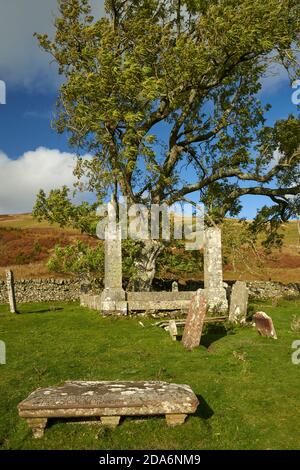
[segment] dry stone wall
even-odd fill
[[[17,303],[52,301],[79,301],[80,295],[89,291],[81,280],[69,279],[36,279],[32,280],[15,280],[15,290]],[[246,283],[249,290],[249,298],[261,300],[284,297],[295,297],[300,296],[300,283],[284,284],[277,282],[272,282],[255,281]],[[0,279],[0,304],[8,303],[8,298],[6,282]],[[102,289],[101,285],[94,287],[91,292],[95,294],[100,294]],[[182,290],[191,290],[188,285],[184,286],[179,286],[179,295],[184,295]],[[192,291],[203,287],[203,283],[198,283],[194,282]],[[163,290],[171,289],[172,281],[169,286],[161,286]],[[131,293],[130,298],[134,298],[135,294]],[[187,293],[188,299],[191,293]]]
[[[69,279],[65,280],[59,279],[39,279],[31,280],[15,280],[15,294],[17,303],[53,301],[74,301],[79,299],[81,290],[81,283],[77,280]],[[7,287],[5,281],[0,281],[0,304],[8,303]]]

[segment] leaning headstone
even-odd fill
[[[6,270],[7,289],[8,293],[8,297],[10,309],[11,314],[12,313],[17,313],[16,300],[15,296],[14,279],[13,272],[10,270]]]
[[[179,291],[178,284],[175,280],[172,284],[172,292],[177,292]]]
[[[231,297],[230,301],[229,320],[230,322],[239,323],[244,323],[246,320],[248,305],[249,290],[245,282],[237,281],[234,285],[232,289]]]
[[[173,341],[176,341],[177,339],[177,333],[178,335],[177,326],[175,320],[170,320],[169,322],[168,329],[170,336]]]
[[[194,295],[190,305],[185,326],[182,341],[183,345],[186,349],[191,350],[199,346],[201,338],[206,312],[206,301],[203,289],[198,289]]]
[[[256,313],[253,317],[253,321],[257,331],[258,331],[260,335],[273,338],[273,339],[277,339],[277,337],[275,329],[273,323],[272,318],[269,316],[264,312],[261,311]]]
[[[226,290],[223,285],[222,251],[221,229],[214,227],[210,227],[205,230],[204,245],[204,285],[206,293],[207,304],[208,310],[212,311],[216,310],[218,312],[228,312],[228,304]]]

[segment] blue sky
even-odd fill
[[[56,9],[56,0],[11,0],[1,7],[0,28],[0,79],[6,82],[7,91],[6,104],[0,106],[0,214],[7,213],[26,212],[31,210],[36,192],[42,187],[46,190],[66,184],[70,185],[73,181],[72,169],[74,162],[74,156],[68,146],[66,136],[57,134],[51,127],[51,116],[54,109],[59,81],[55,66],[49,64],[49,57],[39,49],[32,35],[35,31],[51,33],[53,17]],[[268,123],[272,124],[278,119],[282,119],[290,113],[297,113],[296,106],[291,102],[292,89],[283,71],[279,71],[278,75],[267,77],[264,81],[262,101],[272,103],[272,109],[268,114]],[[254,217],[258,208],[265,204],[266,200],[262,198],[247,197],[242,200],[244,207],[241,215],[248,218]],[[98,14],[103,12],[103,2],[99,0],[92,0],[94,9]]]

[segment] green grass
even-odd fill
[[[96,312],[81,308],[76,304],[51,303],[20,305],[21,315],[10,315],[6,307],[0,307],[0,339],[7,343],[7,364],[0,366],[0,449],[300,449],[299,411],[300,407],[300,367],[291,363],[292,341],[300,338],[300,333],[291,332],[290,325],[293,315],[299,312],[300,301],[282,301],[278,307],[256,306],[272,315],[279,339],[276,341],[260,337],[249,327],[226,331],[221,327],[206,331],[200,348],[191,353],[184,350],[180,342],[173,343],[166,332],[152,325],[152,320],[103,318]],[[168,428],[163,417],[154,417],[143,420],[126,418],[116,430],[108,430],[101,427],[57,421],[50,422],[43,439],[34,440],[24,419],[18,418],[17,404],[36,388],[59,384],[71,379],[94,380],[160,380],[189,384],[201,400],[197,414],[189,418],[185,424],[176,428]],[[62,308],[54,311],[53,306]],[[144,329],[138,322],[144,322]]]

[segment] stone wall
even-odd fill
[[[34,280],[15,280],[15,291],[17,303],[50,301],[72,301],[79,300],[81,288],[79,280],[68,279],[66,280],[58,279],[38,279]],[[8,299],[6,283],[4,281],[0,281],[0,304],[8,303]]]
[[[247,286],[249,289],[249,295],[250,299],[256,299],[263,300],[275,298],[280,297],[280,298],[285,297],[298,297],[300,294],[300,283],[283,284],[279,282],[263,281],[255,281],[251,282],[247,282]]]
[[[20,303],[50,301],[78,301],[81,294],[81,281],[73,279],[68,279],[64,280],[58,279],[38,279],[34,280],[15,280],[16,301]],[[300,295],[300,283],[288,284],[284,284],[277,282],[253,281],[248,283],[250,299],[257,299],[261,300],[279,297],[294,297]],[[196,290],[203,287],[203,282],[194,282],[191,285],[179,286],[179,295],[184,295],[182,291],[187,291]],[[0,280],[0,305],[8,302],[6,283]],[[171,290],[172,281],[168,281],[168,285],[159,285],[162,290]],[[141,299],[134,297],[142,295],[137,293],[135,294],[129,294],[131,302],[132,301]],[[93,289],[94,293],[100,294],[102,286]],[[166,300],[158,296],[155,300]],[[229,282],[230,286],[234,283]],[[162,296],[167,295],[162,293]],[[148,295],[146,292],[144,295]],[[189,296],[188,292],[186,295]]]

